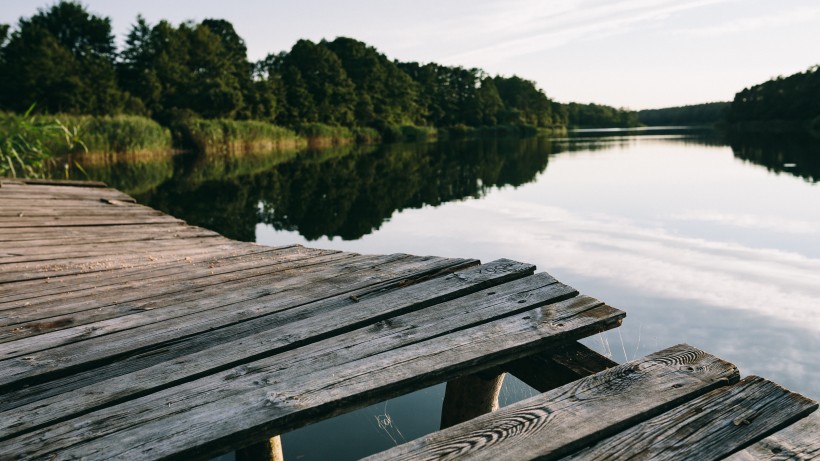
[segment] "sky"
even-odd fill
[[[221,18],[231,22],[248,47],[249,59],[256,60],[289,49],[300,37],[316,41],[345,35],[366,42],[393,59],[481,68],[493,75],[516,75],[534,81],[549,97],[560,102],[591,102],[635,109],[642,109],[731,100],[736,92],[779,75],[790,75],[820,63],[820,1],[812,0],[418,0],[412,2],[392,0],[298,1],[258,0],[88,0],[83,3],[92,13],[110,18],[119,44],[140,13],[152,24],[164,18],[172,22]],[[2,0],[0,23],[15,24],[21,16],[27,17],[54,1]]]

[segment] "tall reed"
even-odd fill
[[[124,154],[129,153],[157,153],[170,151],[172,147],[172,141],[170,131],[149,118],[131,115],[101,116],[93,116],[57,115],[55,118],[67,126],[76,126],[79,138],[83,140],[89,152],[94,153]]]
[[[32,114],[33,104],[26,113],[21,115],[5,113],[0,113],[0,176],[35,178],[48,177],[56,164],[54,157],[61,152],[73,151],[86,148],[85,144],[79,140],[77,126],[69,127],[58,119],[49,117],[40,117]]]
[[[177,130],[182,133],[179,142],[183,145],[204,153],[239,153],[280,148],[296,148],[305,146],[307,142],[292,130],[261,121],[218,119],[208,119],[190,118],[178,122]]]

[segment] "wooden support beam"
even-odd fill
[[[275,436],[265,441],[251,445],[235,451],[235,461],[284,461],[280,436]]]
[[[504,369],[539,392],[545,392],[618,365],[617,363],[603,356],[579,343],[575,342],[562,347],[537,354],[517,360],[503,366]]]
[[[484,373],[469,375],[457,378],[448,382],[446,387],[441,419],[440,428],[444,429],[484,414],[492,412],[498,409],[498,397],[506,373]]]

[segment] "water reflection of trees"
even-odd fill
[[[134,195],[140,202],[235,239],[254,241],[256,224],[263,222],[282,230],[296,231],[311,241],[323,236],[356,239],[377,229],[397,211],[481,196],[494,187],[517,186],[531,181],[546,168],[549,155],[603,150],[629,146],[637,138],[616,136],[608,138],[590,137],[553,140],[543,138],[478,140],[421,144],[397,144],[377,146],[339,146],[328,149],[225,156],[205,156],[187,155],[119,161],[82,161],[90,176]],[[763,166],[774,172],[792,174],[813,182],[820,181],[820,140],[792,136],[723,137],[713,132],[696,135],[659,137],[664,141],[709,146],[731,146],[735,157]]]
[[[820,181],[820,140],[807,135],[791,134],[773,135],[775,134],[755,135],[746,134],[742,135],[730,135],[729,140],[735,157],[756,164],[764,166],[771,172],[789,174],[800,177],[809,182],[815,183]]]
[[[820,182],[820,139],[804,133],[747,133],[723,132],[716,130],[670,130],[650,130],[639,136],[634,135],[638,131],[632,131],[633,135],[608,132],[587,132],[582,135],[556,141],[555,151],[598,151],[616,148],[625,148],[643,139],[653,139],[680,144],[696,146],[721,147],[730,146],[736,158],[764,167],[773,172],[794,175],[813,183]]]
[[[516,186],[532,181],[546,166],[551,147],[548,140],[541,138],[482,140],[420,144],[396,144],[380,146],[350,146],[286,156],[266,162],[258,156],[219,158],[182,158],[176,161],[174,178],[137,197],[141,202],[186,220],[190,223],[209,228],[236,239],[254,240],[256,223],[269,223],[278,229],[297,231],[310,241],[324,236],[356,239],[377,229],[397,211],[472,197],[480,197],[492,188],[508,185]]]

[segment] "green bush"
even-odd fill
[[[329,140],[334,141],[351,140],[355,140],[355,135],[352,130],[346,127],[329,125],[321,123],[304,123],[296,126],[296,131],[303,137],[313,140]]]
[[[0,176],[39,178],[47,177],[55,164],[54,157],[60,153],[84,148],[83,144],[78,141],[76,128],[69,128],[56,119],[31,115],[33,105],[25,114],[20,115],[5,113],[0,113]]]
[[[412,142],[421,142],[435,139],[437,136],[437,130],[432,127],[409,125],[404,125],[400,127],[402,140]]]
[[[170,150],[172,146],[172,140],[170,131],[149,118],[131,115],[103,116],[90,116],[58,115],[54,117],[66,126],[76,127],[78,137],[91,153],[113,153],[117,154],[130,153],[160,152]]]
[[[218,119],[185,118],[174,122],[174,131],[181,146],[192,148],[200,152],[209,153],[236,153],[287,147],[300,147],[306,144],[305,140],[292,130],[261,121]]]
[[[356,142],[361,143],[365,143],[369,144],[381,142],[382,137],[378,130],[370,127],[354,127],[352,131]]]

